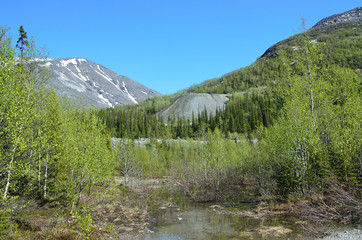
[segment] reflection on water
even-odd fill
[[[202,209],[193,207],[183,211],[177,211],[171,209],[167,209],[162,217],[162,221],[155,225],[156,231],[161,233],[165,233],[171,235],[180,236],[179,240],[180,239],[211,239],[215,236],[228,236],[235,231],[232,225],[231,218],[225,216],[211,213],[205,209]]]
[[[122,239],[154,240],[158,239],[165,240],[202,240],[251,239],[298,239],[298,233],[297,228],[292,222],[287,219],[281,219],[277,217],[273,217],[266,219],[256,219],[252,218],[217,214],[206,204],[195,203],[184,197],[181,198],[177,197],[173,199],[177,202],[177,207],[163,207],[154,209],[154,213],[159,220],[154,226],[154,233],[138,237],[124,238]],[[281,233],[285,229],[289,231]],[[249,208],[253,206],[249,205]]]

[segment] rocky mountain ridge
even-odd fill
[[[77,103],[83,103],[98,108],[114,107],[115,106],[133,103],[137,104],[139,102],[151,97],[160,96],[161,94],[125,76],[120,75],[109,69],[99,64],[97,64],[84,58],[67,58],[63,59],[47,59],[39,65],[47,67],[50,74],[50,78],[48,84],[52,86],[57,94],[61,96],[65,95]]]
[[[333,15],[325,18],[320,21],[313,26],[313,28],[329,26],[335,24],[348,22],[355,21],[361,21],[362,19],[362,7],[357,7],[357,8],[347,11],[343,13]]]
[[[347,11],[343,13],[337,14],[324,18],[317,23],[311,28],[309,32],[310,36],[315,38],[322,33],[326,33],[334,31],[338,28],[346,28],[347,25],[352,25],[357,28],[361,26],[362,18],[362,7],[357,7],[357,8]],[[294,44],[290,42],[293,37],[283,40],[273,45],[266,50],[260,58],[267,57],[273,57],[277,56],[277,51],[278,47]]]

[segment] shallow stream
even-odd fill
[[[141,208],[148,207],[149,212],[157,219],[153,225],[152,230],[149,234],[138,236],[131,236],[123,237],[119,240],[195,240],[258,239],[291,239],[300,240],[317,239],[307,235],[303,228],[304,223],[296,216],[283,216],[277,215],[265,217],[261,217],[256,215],[247,217],[236,214],[241,211],[247,211],[256,207],[256,203],[241,201],[231,201],[229,206],[224,202],[224,207],[210,203],[197,203],[185,195],[181,189],[171,188],[161,180],[149,180],[142,183],[144,185],[150,186],[154,189],[151,193],[148,200],[139,200],[139,204]],[[334,224],[328,227],[334,230],[331,231],[348,237],[326,238],[327,239],[362,239],[361,232],[361,226],[343,226]]]
[[[146,238],[142,239],[162,239],[166,240],[181,239],[198,239],[202,240],[211,239],[219,240],[224,239],[267,239],[274,238],[285,239],[298,236],[296,227],[288,223],[288,221],[284,221],[276,217],[262,220],[247,217],[233,216],[215,213],[213,210],[206,205],[199,205],[191,204],[186,207],[184,205],[179,209],[164,209],[164,212],[159,215],[159,222],[155,224],[154,228],[155,232]],[[290,232],[286,234],[282,234],[281,232]]]
[[[163,204],[151,207],[152,215],[158,219],[153,226],[152,233],[136,237],[122,238],[123,239],[154,240],[213,240],[236,239],[308,239],[301,236],[300,227],[295,223],[295,219],[276,216],[265,218],[258,218],[235,216],[218,213],[219,206],[211,203],[207,204],[201,203],[196,203],[182,194],[178,194],[172,197],[172,202],[166,202]],[[251,203],[240,203],[224,210],[235,211],[242,209],[246,210],[256,206]]]

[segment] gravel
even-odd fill
[[[327,236],[323,238],[320,239],[325,240],[362,240],[362,230],[358,229],[352,229],[350,230],[346,230],[342,231],[332,232]]]

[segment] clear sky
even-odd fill
[[[309,28],[325,17],[346,11],[362,5],[360,0],[310,0],[294,1],[248,0],[102,0],[1,0],[0,9],[0,25],[10,27],[14,41],[18,38],[18,28],[22,24],[29,36],[33,36],[37,45],[46,47],[50,51],[49,58],[83,57],[113,70],[164,94],[170,94],[206,80],[221,76],[231,71],[251,64],[273,44],[297,33],[301,23],[300,18],[305,17]]]

